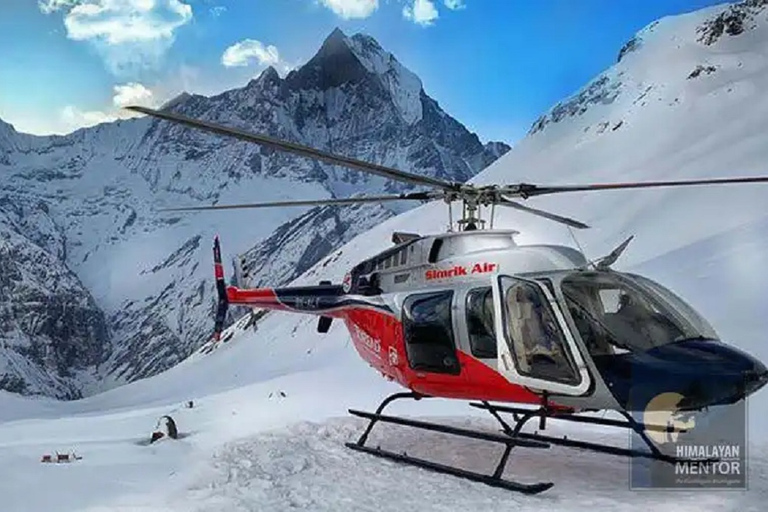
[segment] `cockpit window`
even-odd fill
[[[628,274],[633,280],[659,294],[689,322],[695,326],[702,336],[716,340],[720,337],[710,323],[695,310],[674,293],[670,290],[658,283],[640,275],[632,274]]]
[[[570,314],[582,338],[591,354],[596,355],[612,354],[622,350],[637,352],[647,351],[655,347],[691,338],[713,338],[713,333],[690,321],[679,304],[669,302],[667,297],[660,291],[647,286],[643,286],[631,276],[617,273],[592,272],[574,274],[563,279],[561,286]]]

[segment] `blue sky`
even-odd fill
[[[0,117],[22,131],[41,134],[62,133],[124,115],[119,106],[130,103],[156,105],[185,90],[206,95],[241,86],[271,63],[282,74],[311,58],[327,35],[337,26],[349,35],[359,32],[368,33],[422,79],[425,89],[444,109],[485,140],[503,140],[510,143],[524,135],[534,119],[616,61],[620,47],[639,29],[659,18],[724,2],[707,0],[27,0],[1,0],[0,13]]]

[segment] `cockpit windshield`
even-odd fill
[[[643,352],[662,345],[693,338],[716,339],[717,335],[705,321],[680,299],[657,283],[637,276],[612,272],[582,272],[565,277],[560,284],[570,313],[581,337],[592,355],[608,355],[623,350],[634,352]]]

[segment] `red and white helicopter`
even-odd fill
[[[557,445],[630,457],[643,457],[667,463],[684,461],[661,450],[651,439],[653,431],[685,431],[674,426],[643,423],[631,414],[646,411],[652,400],[674,413],[699,410],[742,401],[768,383],[768,369],[754,357],[720,341],[716,332],[700,314],[666,287],[643,276],[612,270],[611,266],[629,244],[631,237],[604,259],[591,263],[576,249],[553,245],[520,246],[514,242],[515,231],[484,229],[479,207],[507,206],[576,228],[589,227],[578,221],[525,206],[510,199],[559,193],[638,188],[768,182],[768,177],[564,186],[541,186],[529,184],[478,186],[421,176],[176,114],[142,107],[128,109],[220,135],[228,136],[404,182],[431,187],[428,191],[385,196],[177,208],[185,211],[315,205],[336,205],[397,200],[463,202],[459,231],[427,236],[395,232],[391,248],[353,267],[340,284],[324,282],[316,286],[248,289],[225,285],[218,237],[214,243],[215,270],[219,299],[214,335],[218,341],[229,305],[319,315],[318,332],[327,332],[334,319],[345,322],[360,358],[409,391],[388,396],[373,413],[353,410],[349,413],[371,421],[357,442],[346,444],[352,449],[495,486],[531,494],[549,490],[551,482],[527,484],[501,478],[512,447],[542,448]],[[501,443],[506,449],[491,476],[364,445],[376,421]],[[394,399],[431,397],[476,401],[469,405],[489,411],[502,425],[502,433],[483,432],[381,414]],[[549,418],[631,429],[645,442],[650,450],[637,450],[521,431],[525,423],[538,418],[541,431]],[[582,413],[607,410],[618,412],[625,420],[607,419]],[[513,415],[514,427],[500,416],[500,412]],[[528,408],[497,403],[536,406]]]

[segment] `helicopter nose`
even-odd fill
[[[753,369],[743,371],[744,387],[744,395],[747,396],[754,393],[768,383],[768,368],[759,361],[753,358]]]
[[[768,370],[764,364],[749,354],[737,348],[718,341],[706,340],[688,340],[654,348],[647,352],[629,353],[597,361],[599,371],[619,403],[631,410],[642,410],[653,397],[670,392],[683,396],[677,407],[681,410],[697,410],[713,406],[733,404],[753,394],[768,384]]]
[[[697,340],[669,346],[659,351],[658,356],[668,362],[685,364],[687,368],[680,372],[679,391],[685,398],[680,404],[681,408],[694,410],[701,408],[735,403],[756,392],[768,383],[768,370],[762,362],[738,348],[718,342]]]

